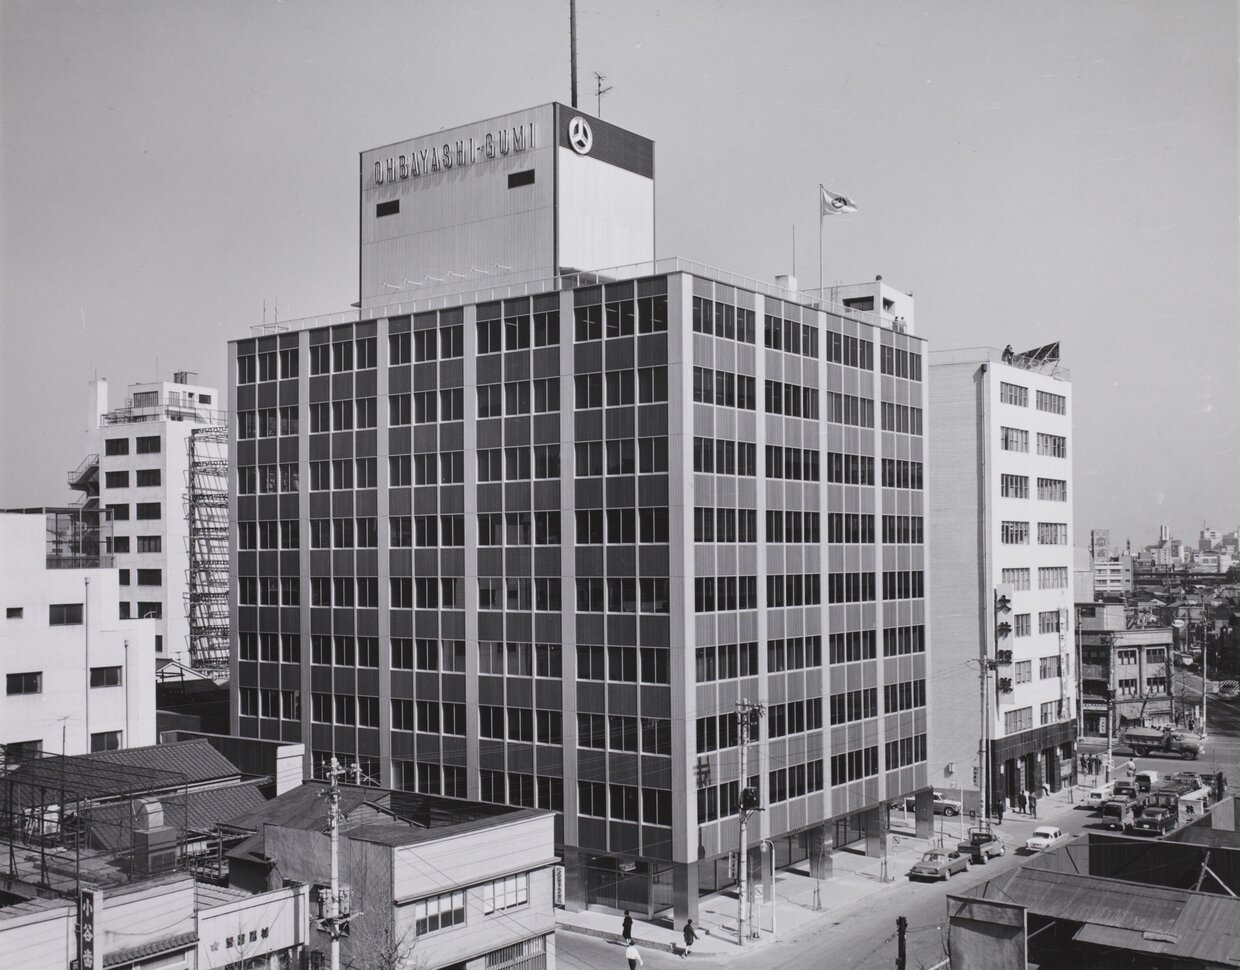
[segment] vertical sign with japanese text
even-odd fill
[[[78,921],[78,954],[77,967],[81,970],[94,970],[103,966],[96,926],[96,916],[102,904],[102,892],[95,890],[81,890],[79,898]]]

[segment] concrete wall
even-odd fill
[[[504,278],[547,278],[554,274],[555,135],[552,105],[542,106],[369,150],[361,154],[361,300],[364,308],[420,298],[435,287],[470,282],[485,288]],[[534,171],[535,183],[509,189],[507,176],[529,170]],[[378,217],[375,206],[385,202],[399,203],[399,213]],[[514,151],[512,129],[524,131],[525,150]],[[432,165],[432,151],[440,163],[414,176],[409,160],[416,156],[418,168]],[[465,160],[459,163],[455,147],[461,142]],[[387,160],[394,159],[393,178],[386,171]],[[445,144],[452,166],[443,165]],[[378,163],[381,181],[375,178]]]
[[[309,933],[309,886],[301,885],[260,894],[199,911],[197,915],[198,953],[198,970],[228,966],[243,958],[251,959],[305,944]],[[233,937],[233,946],[226,945],[229,937]],[[250,933],[257,935],[254,941],[249,940]]]
[[[4,955],[5,965],[17,968],[67,967],[70,960],[77,958],[76,925],[76,905],[60,901],[37,900],[0,910],[0,950]]]
[[[7,674],[37,672],[43,676],[41,693],[4,696],[0,706],[0,744],[40,740],[44,752],[74,754],[89,752],[91,733],[120,730],[122,746],[133,747],[155,744],[154,621],[121,621],[117,619],[118,583],[116,569],[46,569],[45,517],[41,514],[0,514],[0,606],[23,611],[20,617],[0,619],[0,685]],[[49,604],[84,604],[84,624],[49,626]],[[90,688],[88,667],[121,667],[121,686]]]

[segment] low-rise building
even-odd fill
[[[40,508],[0,513],[0,603],[6,612],[0,626],[0,667],[5,693],[0,708],[0,740],[6,761],[14,761],[46,751],[70,755],[149,744],[155,742],[154,628],[151,621],[122,622],[118,616],[118,576],[111,551],[111,520],[105,512],[68,508]]]
[[[1128,724],[1155,725],[1171,724],[1175,719],[1171,689],[1174,636],[1172,628],[1155,624],[1151,614],[1117,604],[1085,603],[1077,605],[1079,665],[1081,688],[1082,730],[1083,736],[1106,737],[1109,732],[1113,735]]]
[[[347,785],[340,787],[339,871],[341,884],[348,887],[353,918],[340,950],[344,966],[363,965],[374,953],[387,953],[395,967],[407,960],[426,970],[481,970],[487,968],[542,970],[555,967],[554,908],[555,879],[554,814],[548,811]],[[226,824],[233,829],[250,829],[256,834],[229,852],[230,881],[241,888],[257,889],[291,880],[313,886],[312,903],[330,883],[330,838],[326,831],[329,784],[311,781]],[[313,946],[324,949],[328,936],[319,933]]]

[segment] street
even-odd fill
[[[939,883],[912,883],[901,872],[889,887],[859,904],[831,907],[820,921],[813,921],[773,942],[727,958],[698,958],[699,965],[814,970],[827,967],[854,970],[889,970],[894,965],[896,920],[901,914],[908,919],[907,958],[909,970],[931,966],[944,958],[946,895],[958,895],[1028,860],[1015,852],[1038,824],[1056,824],[1074,836],[1098,827],[1100,814],[1059,801],[1059,796],[1041,801],[1038,820],[1008,813],[1000,830],[1009,848],[1006,855]],[[1156,770],[1164,774],[1185,770],[1204,772],[1223,771],[1232,785],[1240,781],[1240,699],[1222,700],[1212,697],[1208,700],[1208,736],[1203,757],[1193,762],[1170,757],[1132,758],[1137,770]],[[601,970],[624,967],[623,947],[562,931],[556,935],[559,959],[570,970]],[[644,963],[652,968],[686,965],[678,955],[643,950]],[[1078,750],[1091,753],[1106,749],[1101,739],[1085,739]],[[1200,691],[1200,680],[1189,674],[1184,686],[1195,693]],[[1116,763],[1123,765],[1130,756],[1117,754]]]

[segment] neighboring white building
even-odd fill
[[[155,621],[125,623],[118,619],[118,575],[108,551],[107,514],[77,509],[35,509],[0,514],[0,599],[6,612],[0,628],[0,673],[4,677],[5,695],[0,705],[0,742],[9,758],[44,752],[74,755],[92,751],[153,744],[156,739],[154,660]]]
[[[979,662],[993,661],[988,690],[991,793],[1009,799],[1045,784],[1055,791],[1071,779],[1076,732],[1075,677],[1072,667],[1073,564],[1071,390],[1066,371],[1058,366],[1057,344],[1016,356],[986,348],[931,354],[930,492],[931,624],[935,632],[936,675],[931,680],[930,709],[953,712],[952,718],[940,718],[930,740],[931,780],[944,786],[969,788],[980,745],[981,700]],[[995,602],[1001,589],[1008,594],[1010,610],[998,618],[1011,628],[1004,637],[996,637]]]
[[[188,576],[190,570],[186,497],[190,432],[204,426],[222,426],[226,423],[216,388],[189,383],[191,372],[176,372],[175,380],[129,385],[125,407],[109,409],[107,380],[92,380],[87,422],[88,455],[68,477],[70,488],[84,492],[82,507],[110,509],[113,517],[115,562],[120,585],[119,612],[120,619],[156,619],[155,654],[189,663]]]
[[[1116,557],[1104,558],[1095,558],[1092,563],[1093,575],[1093,591],[1098,596],[1119,596],[1134,591],[1133,557],[1126,555]]]

